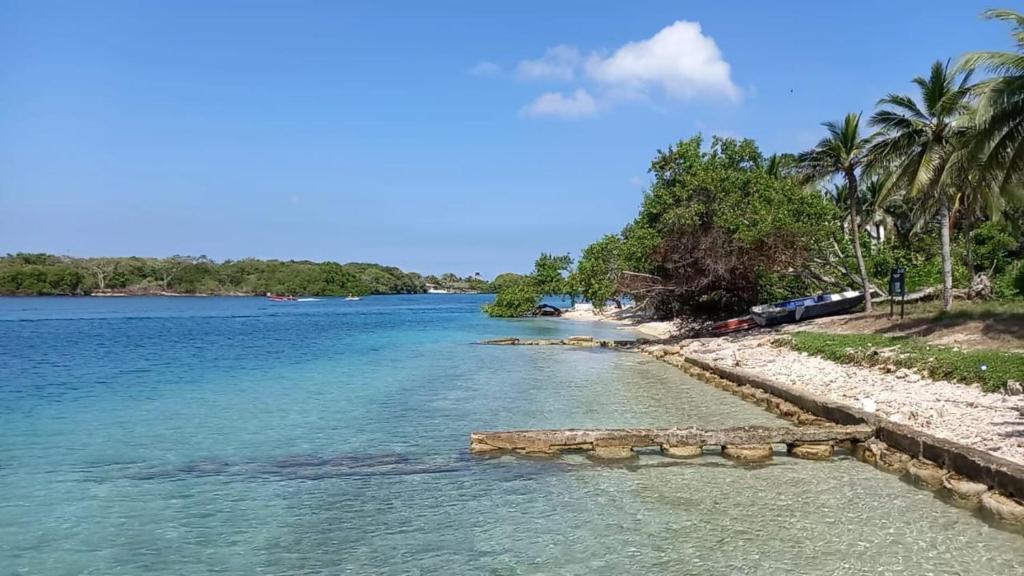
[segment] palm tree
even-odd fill
[[[869,121],[879,131],[869,148],[867,163],[871,170],[888,175],[887,191],[902,190],[912,197],[920,199],[927,212],[937,214],[940,228],[943,271],[943,307],[948,311],[952,306],[952,264],[950,230],[953,191],[952,180],[945,175],[958,148],[964,145],[972,92],[969,83],[969,74],[960,74],[938,60],[932,66],[928,77],[916,77],[913,81],[920,90],[920,103],[909,95],[890,94],[878,102],[879,109]]]
[[[960,134],[961,138],[955,148],[939,186],[950,191],[951,214],[958,220],[966,238],[966,263],[973,280],[977,272],[973,258],[973,236],[976,225],[983,220],[996,221],[1000,219],[1008,201],[1020,191],[1019,186],[1012,185],[1004,187],[999,181],[999,175],[985,170],[978,156],[978,151],[985,147],[977,143],[981,135],[975,109],[974,119]]]
[[[860,204],[861,224],[864,231],[868,232],[872,240],[880,244],[892,241],[897,238],[900,227],[899,217],[896,211],[897,205],[885,192],[887,184],[884,179],[878,175],[869,174],[866,178],[862,178],[860,189]]]
[[[867,233],[873,244],[883,244],[898,240],[904,242],[912,225],[902,212],[903,207],[899,197],[888,196],[883,194],[886,184],[884,180],[873,174],[865,174],[860,179],[858,184],[859,196],[857,209],[861,233]],[[847,185],[843,182],[837,182],[825,190],[826,196],[837,208],[844,232],[848,233],[852,229],[851,208]]]
[[[822,123],[829,135],[820,141],[813,148],[797,155],[798,169],[807,179],[820,181],[840,177],[845,181],[850,210],[850,223],[851,237],[862,287],[865,297],[865,307],[867,312],[872,312],[870,285],[861,248],[860,238],[858,176],[862,168],[868,144],[868,140],[860,135],[860,113],[850,113],[840,122],[833,121]]]
[[[1008,21],[1013,27],[1012,35],[1016,44],[1016,52],[985,51],[969,53],[961,60],[960,69],[967,71],[982,69],[993,75],[975,85],[975,91],[979,94],[977,127],[978,135],[973,152],[978,155],[977,164],[979,172],[992,179],[998,193],[1005,195],[1024,177],[1024,14],[1004,9],[995,9],[984,12],[986,18]]]
[[[777,178],[783,178],[791,175],[797,160],[795,155],[788,153],[774,153],[768,157],[765,167],[765,172],[770,176]]]

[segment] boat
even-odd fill
[[[350,295],[345,298],[346,301],[357,301],[361,299],[360,297],[354,295]]]
[[[709,328],[708,332],[713,335],[721,335],[750,329],[758,326],[757,321],[750,315],[731,319],[716,323]]]
[[[864,302],[864,293],[857,291],[845,291],[845,292],[805,297],[768,304],[751,307],[751,315],[759,326],[770,326],[849,312]]]
[[[267,299],[274,302],[286,302],[297,301],[296,297],[287,295],[276,295],[267,293]]]
[[[427,294],[450,294],[454,292],[444,289],[431,288],[426,291]]]

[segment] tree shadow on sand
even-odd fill
[[[977,330],[981,335],[990,338],[1011,338],[1021,340],[1024,344],[1024,313],[968,310],[959,311],[955,310],[928,317],[907,318],[879,328],[873,331],[880,334],[896,334],[920,337],[927,337],[937,332],[971,327],[971,331]]]

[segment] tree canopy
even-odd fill
[[[419,293],[425,291],[425,283],[419,274],[404,272],[398,268],[366,263],[349,263],[244,259],[217,263],[205,257],[175,256],[163,259],[134,257],[114,258],[73,258],[42,254],[14,254],[0,258],[0,295],[69,295],[114,292],[137,294],[176,293],[183,294],[251,294],[278,293],[310,295],[385,294]]]
[[[838,214],[833,205],[815,191],[804,187],[780,169],[779,158],[766,158],[753,141],[714,137],[706,149],[702,136],[696,136],[658,152],[649,169],[654,179],[637,216],[620,234],[606,236],[585,248],[568,284],[599,308],[626,293],[641,297],[665,315],[691,311],[733,310],[751,305],[781,275],[799,277],[815,252],[826,249]]]

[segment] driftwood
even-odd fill
[[[942,293],[942,286],[936,286],[927,288],[907,294],[905,298],[885,296],[872,299],[874,303],[886,302],[894,298],[897,302],[904,301],[909,303],[914,302],[933,299],[941,297]],[[969,297],[969,291],[962,289],[953,289],[953,298],[965,299]]]
[[[649,428],[537,430],[482,432],[472,432],[470,439],[470,452],[481,452],[508,450],[529,453],[555,453],[565,450],[592,450],[602,447],[619,447],[638,448],[656,446],[731,446],[843,442],[848,440],[863,441],[874,436],[874,428],[866,425],[850,426],[762,427],[758,426],[717,429],[685,428],[653,429]]]

